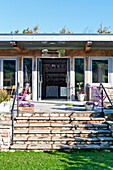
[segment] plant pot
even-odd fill
[[[22,111],[34,111],[34,107],[19,107],[19,110]]]
[[[77,94],[78,100],[80,101],[84,101],[85,95],[86,94],[78,93]]]
[[[31,98],[31,94],[26,94],[25,99],[27,101],[29,101]]]
[[[85,106],[86,110],[90,111],[93,110],[94,110],[94,105],[88,105],[86,104]]]

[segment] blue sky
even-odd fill
[[[39,25],[40,27],[40,33],[58,33],[65,25],[68,30],[69,30],[75,33],[96,33],[97,29],[99,28],[101,23],[102,23],[103,27],[106,26],[110,26],[109,30],[113,31],[113,19],[112,21],[113,13],[113,0],[59,0],[6,0],[1,0],[0,3],[0,33],[10,33],[11,31],[20,30],[21,33],[23,29],[30,28],[31,30],[34,26]]]

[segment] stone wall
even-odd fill
[[[9,149],[11,142],[11,126],[1,126],[0,129],[0,151],[9,151]]]

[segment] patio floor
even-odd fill
[[[86,102],[86,101],[81,102],[77,101],[72,101],[56,100],[44,100],[40,101],[31,101],[31,104],[32,102],[35,106],[35,107],[34,111],[37,112],[49,112],[47,111],[52,112],[65,112],[63,111],[67,112],[72,111],[70,112],[79,111],[86,111],[85,106],[84,106]],[[98,112],[102,110],[100,108],[96,108],[95,107],[94,111]]]

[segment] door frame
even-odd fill
[[[37,99],[38,101],[42,100],[42,96],[39,97],[38,93],[39,93],[39,87],[38,83],[39,85],[38,81],[39,77],[38,79],[38,73],[39,75],[38,70],[38,59],[58,59],[62,58],[63,59],[67,59],[67,62],[69,58],[69,62],[71,57],[70,56],[60,57],[42,57],[38,56],[40,57],[36,57],[36,63],[37,77],[37,91],[36,89],[37,93]],[[69,93],[68,91],[69,97],[68,96],[67,94],[67,96],[68,101],[69,99],[68,98],[70,98],[70,86],[69,89]],[[69,78],[70,76],[70,71],[69,73]],[[42,95],[42,91],[40,94]],[[40,88],[41,90],[42,88],[43,87]],[[68,68],[67,71],[68,73]],[[69,66],[70,68],[70,65]],[[41,85],[42,87],[42,84]]]

